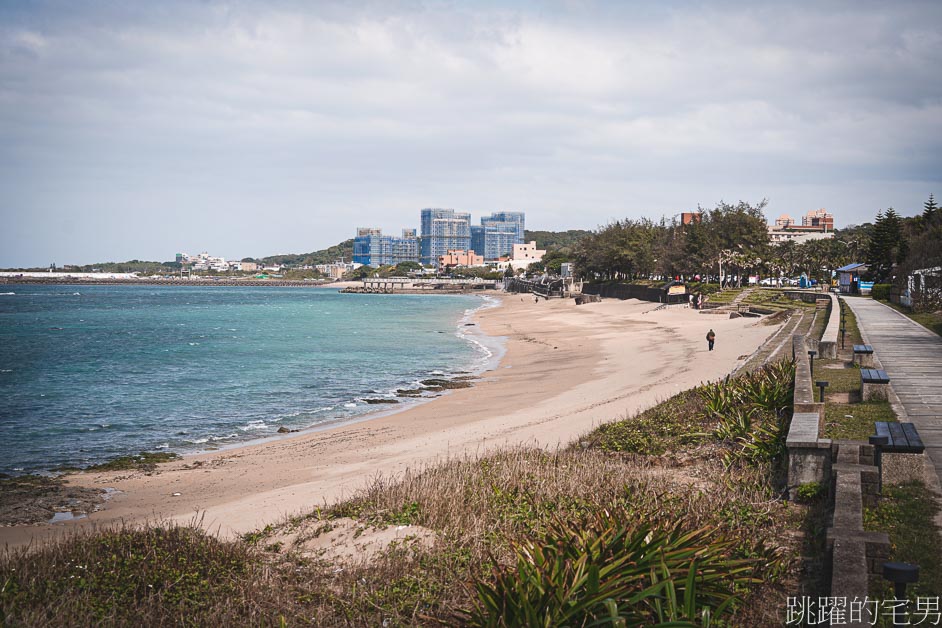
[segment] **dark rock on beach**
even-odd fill
[[[434,378],[421,381],[422,384],[427,387],[433,387],[441,389],[452,389],[467,388],[472,386],[471,382],[466,379],[462,378],[448,379]]]
[[[66,485],[64,479],[30,475],[0,479],[0,525],[9,526],[49,522],[57,513],[69,512],[75,515],[83,515],[95,511],[103,499],[104,491],[100,489],[85,488]]]
[[[425,389],[398,389],[396,392],[397,396],[404,397],[416,397],[421,396]]]
[[[396,404],[400,402],[395,399],[377,398],[368,398],[362,400],[368,404]]]

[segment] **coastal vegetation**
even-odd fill
[[[6,624],[79,623],[210,624],[357,625],[528,625],[537,616],[572,625],[652,625],[673,620],[678,625],[778,625],[785,596],[801,591],[803,529],[815,508],[781,499],[779,441],[787,421],[792,367],[784,362],[741,377],[702,386],[588,434],[562,450],[514,449],[452,460],[390,478],[380,478],[351,498],[231,541],[219,541],[193,526],[155,525],[104,530],[58,541],[30,550],[7,550],[0,559],[0,621]]]
[[[695,219],[685,224],[679,220],[680,215],[657,222],[648,219],[615,221],[591,233],[580,241],[573,250],[577,269],[585,278],[595,280],[636,280],[682,277],[688,280],[711,277],[716,283],[742,285],[748,276],[757,276],[769,278],[793,277],[805,272],[810,278],[828,282],[834,270],[854,259],[861,249],[859,240],[851,240],[838,230],[834,239],[813,240],[799,244],[793,241],[775,244],[769,241],[767,224],[763,212],[767,202],[763,201],[754,206],[743,201],[736,204],[719,203],[714,209],[698,208]]]

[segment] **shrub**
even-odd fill
[[[46,545],[33,554],[25,551],[4,555],[0,570],[0,625],[35,625],[61,623],[65,617],[79,626],[106,623],[131,624],[146,616],[146,623],[159,624],[181,623],[190,614],[211,605],[218,599],[238,599],[254,563],[244,545],[221,541],[196,528],[171,525],[171,527],[117,528],[86,536],[81,535]]]
[[[817,482],[809,482],[799,486],[797,490],[797,496],[799,500],[807,502],[813,501],[824,493],[824,486]]]
[[[891,284],[874,284],[871,291],[871,295],[873,299],[878,300],[888,301],[890,296]]]
[[[510,566],[495,567],[491,580],[476,582],[477,604],[469,614],[470,624],[477,626],[600,625],[654,625],[666,622],[685,622],[677,625],[709,625],[712,619],[732,610],[737,600],[734,592],[737,587],[758,582],[752,575],[756,560],[729,558],[735,543],[706,528],[686,533],[678,526],[668,529],[626,525],[607,512],[602,512],[580,525],[556,519],[544,536],[515,544],[516,563]]]

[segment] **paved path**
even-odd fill
[[[942,481],[942,338],[889,307],[871,299],[859,298],[845,298],[846,302],[853,310],[865,341],[873,346],[875,355],[889,376],[892,388],[898,397],[910,421],[915,424],[924,442],[931,462]]]

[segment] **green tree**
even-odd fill
[[[737,283],[741,283],[743,275],[755,269],[758,264],[759,255],[768,242],[768,230],[763,210],[767,204],[767,200],[763,200],[755,207],[741,200],[736,206],[720,202],[716,208],[707,212],[701,209],[703,237],[698,244],[700,248],[696,253],[702,260],[717,268],[721,283],[727,282],[729,276],[735,276]]]
[[[928,199],[924,204],[923,218],[925,222],[930,224],[934,223],[938,216],[938,207],[931,192]]]
[[[904,236],[902,220],[891,206],[885,212],[879,211],[870,234],[870,240],[866,257],[870,275],[876,282],[885,282],[891,278],[894,267],[905,260],[908,253],[908,244]]]

